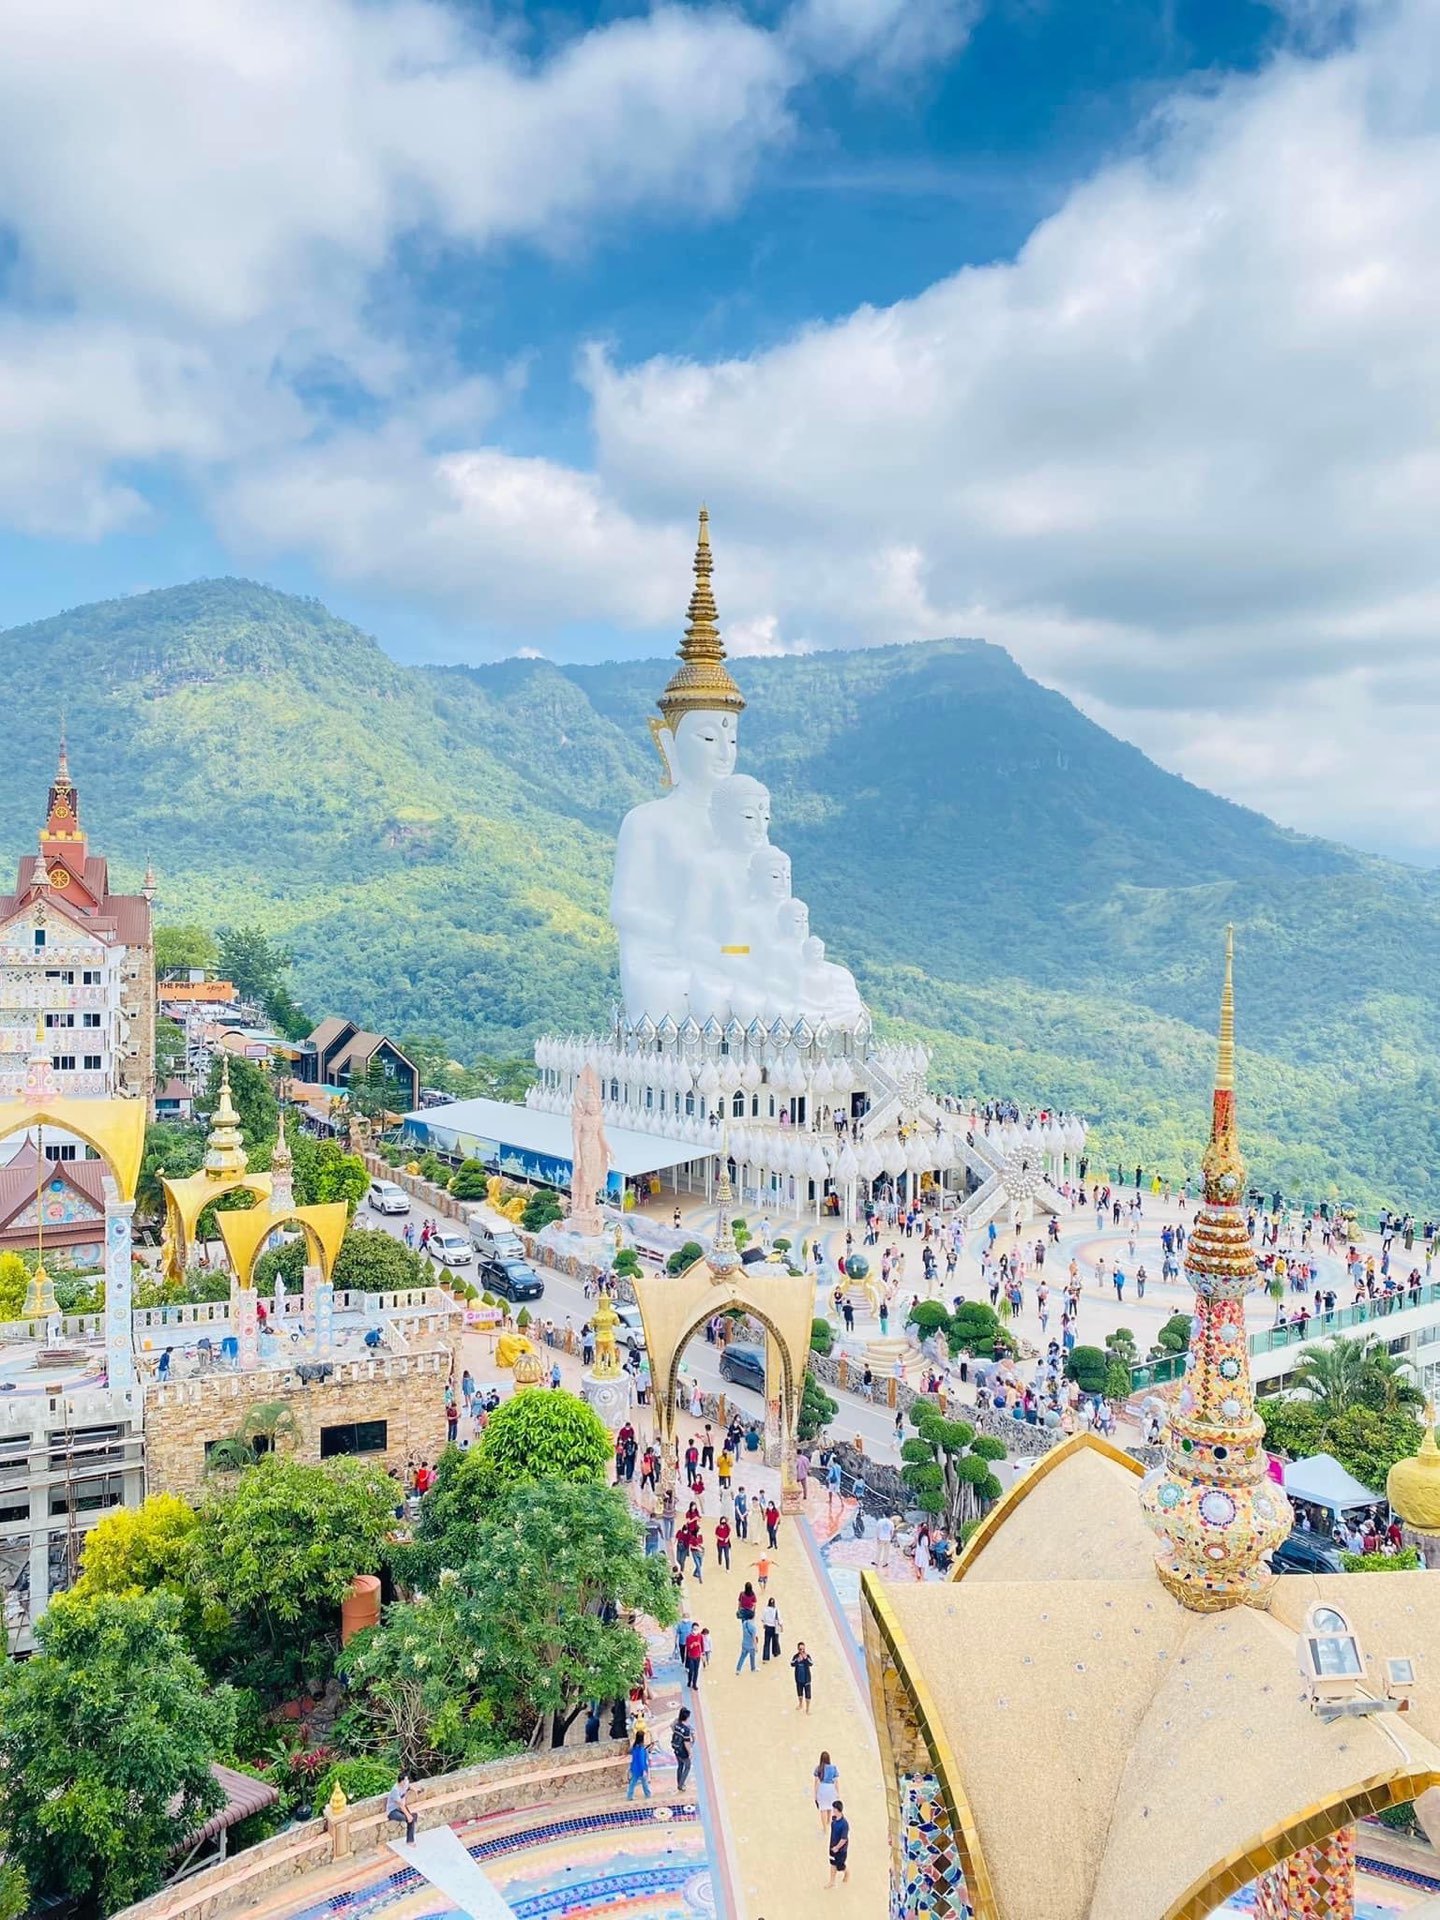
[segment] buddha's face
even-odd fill
[[[683,714],[673,734],[673,751],[677,784],[690,784],[701,787],[712,787],[733,773],[737,749],[737,715],[723,711],[697,711]]]
[[[791,897],[783,900],[778,909],[777,921],[781,937],[790,941],[804,942],[809,934],[808,907],[804,901]]]
[[[791,881],[790,860],[780,849],[764,847],[753,856],[749,868],[749,878],[752,893],[760,899],[773,902],[777,905],[789,897]]]
[[[770,799],[768,791],[761,783],[746,775],[732,775],[717,786],[711,802],[711,816],[721,842],[748,857],[767,844],[770,819]]]

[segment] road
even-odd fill
[[[893,1415],[888,1409],[871,1405],[856,1395],[828,1388],[842,1409],[829,1430],[834,1439],[862,1438],[866,1456],[898,1466],[900,1453],[894,1439]],[[748,1416],[763,1421],[763,1396],[754,1390],[723,1379],[719,1369],[720,1350],[711,1346],[701,1333],[694,1337],[686,1351],[683,1370],[707,1392],[722,1392]],[[569,1323],[577,1332],[589,1317],[590,1309],[580,1282],[544,1266],[538,1269],[546,1289],[543,1302],[530,1304],[532,1312],[562,1325]],[[356,1216],[356,1224],[383,1230],[401,1239],[407,1218],[374,1213],[363,1203]],[[425,1215],[418,1206],[409,1218],[418,1223]],[[458,1268],[454,1271],[465,1277],[474,1269]],[[509,1225],[495,1216],[492,1223],[501,1226]]]

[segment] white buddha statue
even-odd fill
[[[734,772],[743,697],[727,669],[713,593],[707,513],[702,507],[688,620],[677,667],[659,700],[661,719],[650,723],[669,776],[666,793],[629,811],[618,836],[610,915],[619,937],[622,995],[629,1020],[684,1020],[775,1018],[782,998],[784,1018],[849,1019],[864,1011],[850,974],[823,961],[823,944],[804,953],[809,915],[791,915],[783,934],[776,913],[791,894],[790,859],[769,844],[770,798],[762,783]]]
[[[669,788],[661,797],[631,809],[619,831],[610,915],[619,935],[622,992],[628,1016],[682,1019],[690,1008],[690,981],[697,959],[704,959],[713,942],[688,910],[721,852],[710,810],[715,790],[734,771],[739,717],[745,702],[727,669],[710,579],[712,567],[706,510],[702,509],[694,564],[695,580],[679,665],[659,700],[662,719],[651,726],[666,766]],[[704,1019],[711,1008],[696,1008],[697,1018]]]

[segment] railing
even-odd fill
[[[1246,1344],[1252,1358],[1268,1354],[1391,1317],[1396,1314],[1440,1302],[1440,1283],[1429,1283],[1417,1289],[1398,1288],[1392,1293],[1345,1308],[1309,1315],[1303,1324],[1287,1322],[1250,1335]],[[1180,1379],[1185,1369],[1186,1355],[1182,1353],[1145,1362],[1131,1369],[1131,1391]]]

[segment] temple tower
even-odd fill
[[[1269,1477],[1262,1422],[1255,1409],[1243,1301],[1256,1284],[1256,1263],[1244,1209],[1246,1170],[1237,1139],[1234,1079],[1233,931],[1228,932],[1210,1141],[1203,1157],[1204,1198],[1196,1213],[1186,1253],[1186,1272],[1196,1297],[1185,1377],[1169,1412],[1162,1465],[1145,1478],[1141,1507],[1156,1536],[1157,1571],[1163,1584],[1188,1609],[1206,1612],[1232,1608],[1253,1597],[1268,1576],[1268,1555],[1289,1532],[1293,1517],[1287,1496]]]

